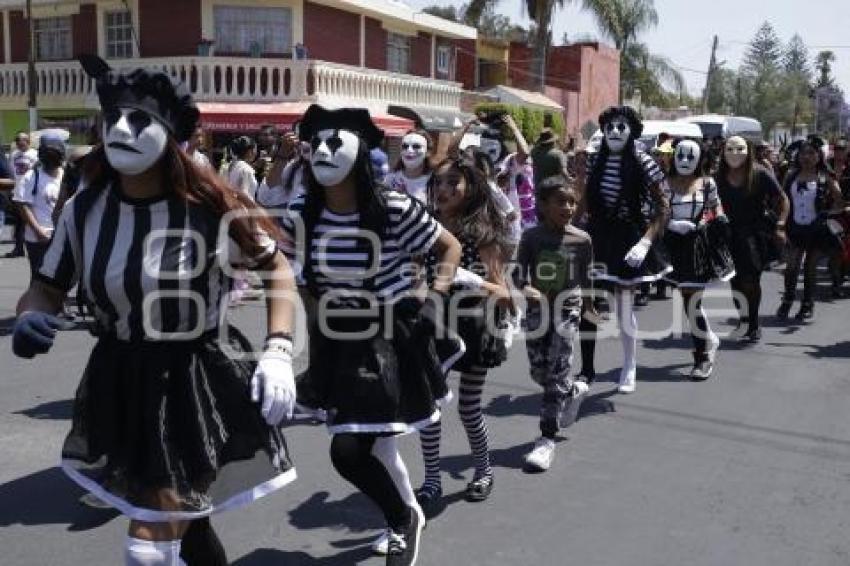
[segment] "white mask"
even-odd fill
[[[502,152],[502,145],[499,140],[492,138],[482,137],[480,141],[480,149],[489,155],[493,164],[497,164]]]
[[[360,138],[353,132],[346,130],[325,129],[320,131],[313,136],[311,143],[311,167],[314,175],[319,184],[327,187],[334,186],[345,180],[353,168],[357,158],[360,142]]]
[[[746,141],[742,138],[738,136],[732,136],[726,143],[724,153],[724,157],[728,166],[733,169],[741,168],[746,162],[748,154],[748,149]]]
[[[701,148],[699,144],[691,140],[683,140],[676,147],[676,152],[674,158],[674,165],[678,173],[683,176],[687,176],[694,175],[701,158]]]
[[[604,134],[610,151],[614,153],[620,153],[626,145],[631,134],[631,130],[627,121],[622,118],[615,118],[605,125]]]
[[[408,169],[415,169],[420,167],[423,163],[426,157],[428,147],[426,138],[420,134],[410,133],[403,137],[401,143],[401,155],[404,166]]]
[[[156,164],[165,152],[169,135],[168,131],[162,123],[145,111],[131,108],[121,108],[114,111],[104,111],[103,140],[107,160],[114,169],[125,175],[137,175],[146,171]]]

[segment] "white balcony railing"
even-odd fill
[[[147,68],[164,70],[184,80],[196,100],[211,102],[273,102],[329,99],[343,103],[347,101],[426,106],[457,109],[460,103],[462,87],[456,83],[312,60],[291,60],[215,57],[168,57],[109,61],[115,69]],[[89,98],[94,96],[94,85],[75,61],[37,63],[36,67],[39,99]],[[27,64],[2,64],[0,68],[0,103],[7,107],[11,103],[25,104],[27,93]]]

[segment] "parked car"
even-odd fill
[[[740,136],[749,141],[757,143],[763,140],[762,124],[757,120],[752,118],[736,116],[728,116],[716,114],[683,117],[679,121],[698,125],[702,131],[704,139],[710,140],[720,136],[726,139],[733,136]]]

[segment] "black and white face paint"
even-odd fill
[[[614,153],[620,153],[626,145],[631,134],[631,130],[627,121],[624,118],[616,117],[605,125],[604,134],[610,151]]]
[[[480,140],[480,146],[481,150],[488,154],[493,164],[497,164],[502,153],[502,145],[500,141],[494,138],[482,137]]]
[[[120,173],[127,175],[137,175],[146,171],[156,164],[166,150],[169,133],[165,126],[145,111],[130,108],[105,109],[102,135],[107,159],[112,167]]]
[[[701,155],[701,149],[698,143],[691,140],[683,140],[676,147],[676,152],[674,158],[674,165],[680,176],[690,176],[695,174]]]
[[[427,141],[425,137],[416,133],[409,133],[402,138],[401,145],[401,156],[405,169],[418,169],[423,163],[427,154]]]
[[[317,132],[313,137],[311,143],[311,167],[316,180],[322,185],[328,187],[337,185],[346,179],[353,168],[356,160],[360,143],[360,139],[353,131],[328,129]]]
[[[724,157],[728,166],[733,169],[736,169],[741,167],[747,162],[748,150],[747,142],[741,137],[737,136],[733,136],[727,140],[724,152]]]

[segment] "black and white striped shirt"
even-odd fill
[[[601,180],[600,192],[606,207],[613,211],[619,205],[619,210],[615,211],[622,217],[629,217],[628,203],[626,199],[620,199],[620,193],[622,189],[622,154],[612,154],[607,157]],[[665,179],[665,175],[656,162],[645,152],[637,150],[635,154],[643,170],[644,184],[644,189],[652,185],[661,182]],[[588,171],[594,171],[596,157],[589,163]]]
[[[314,229],[310,251],[311,266],[319,293],[333,293],[332,305],[359,305],[364,291],[373,293],[378,302],[389,302],[405,294],[414,285],[416,270],[411,257],[423,255],[430,250],[440,235],[442,227],[419,202],[406,195],[393,191],[383,192],[386,201],[388,220],[383,237],[362,232],[359,227],[360,213],[338,214],[324,208]],[[305,233],[302,216],[306,195],[299,195],[289,205],[288,213],[281,222],[287,239],[282,248],[289,258],[294,258],[299,249],[298,262],[302,264]],[[365,289],[366,280],[374,281],[372,289]]]
[[[37,277],[41,280],[66,292],[79,282],[93,306],[98,325],[121,340],[186,340],[218,327],[230,286],[229,266],[254,267],[275,253],[275,244],[266,235],[259,238],[263,251],[257,261],[249,261],[231,238],[226,238],[225,248],[218,242],[221,218],[201,206],[185,202],[175,195],[140,200],[127,198],[116,188],[82,190],[66,203]]]

